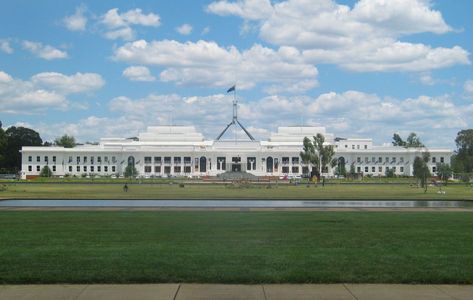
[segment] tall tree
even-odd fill
[[[35,131],[31,129],[23,127],[17,127],[13,126],[8,128],[5,132],[7,139],[7,144],[5,153],[4,166],[12,172],[16,172],[21,169],[21,153],[19,152],[23,146],[42,146],[42,140],[39,134]]]
[[[395,133],[394,133],[393,137],[393,141],[392,142],[393,146],[400,146],[404,147],[406,146],[406,142],[401,138],[399,134]]]
[[[58,146],[62,146],[66,148],[72,148],[76,146],[76,141],[74,137],[66,134],[58,138],[56,138],[54,142],[54,144]]]
[[[427,191],[427,179],[431,176],[430,171],[427,164],[430,158],[430,153],[426,151],[427,152],[423,152],[421,158],[420,156],[416,156],[413,163],[413,174],[421,184],[421,187],[423,187],[425,192]]]
[[[325,139],[322,134],[318,133],[317,135],[313,137],[313,141],[306,137],[304,138],[303,143],[303,149],[300,153],[301,160],[305,163],[309,163],[310,164],[318,169],[318,176],[327,168],[329,164],[333,165],[332,159],[334,155],[334,149],[332,145],[324,145]]]
[[[452,176],[453,172],[451,167],[450,166],[450,165],[443,163],[437,163],[436,168],[438,177],[445,182],[445,185],[447,185],[448,181],[448,179]]]
[[[460,165],[464,172],[468,173],[473,172],[473,129],[468,129],[466,130],[461,130],[457,135],[455,142],[457,146],[457,153],[455,159],[456,163]]]
[[[2,123],[0,120],[0,169],[3,169],[4,167],[5,162],[5,158],[7,143],[7,139],[6,134],[2,127]],[[2,172],[1,170],[0,172]]]

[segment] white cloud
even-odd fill
[[[191,33],[193,29],[191,25],[187,24],[182,24],[182,25],[176,28],[176,31],[182,35],[187,35],[191,34]]]
[[[75,31],[85,31],[87,22],[87,18],[84,14],[86,9],[84,5],[80,5],[82,6],[77,7],[74,14],[69,16],[64,17],[63,21],[64,25],[68,30]]]
[[[31,79],[26,81],[14,78],[10,75],[0,70],[0,112],[22,114],[29,114],[43,111],[48,108],[59,109],[66,109],[74,104],[69,101],[65,96],[75,93],[84,93],[91,92],[98,89],[103,86],[104,82],[100,75],[93,73],[78,73],[69,76],[59,73],[39,73],[31,77]]]
[[[466,80],[464,84],[464,91],[467,96],[473,98],[473,80]]]
[[[0,39],[0,51],[2,51],[8,54],[12,54],[14,52],[12,47],[11,46],[9,41],[7,40]]]
[[[144,14],[141,9],[138,8],[133,10],[130,10],[124,13],[119,13],[117,8],[113,8],[108,11],[100,17],[100,21],[106,28],[105,37],[109,39],[116,39],[120,38],[124,40],[130,40],[134,39],[135,33],[131,26],[137,25],[152,27],[156,27],[160,25],[160,19],[159,15],[152,13]]]
[[[154,81],[157,79],[153,76],[152,76],[148,68],[143,66],[130,66],[123,71],[122,75],[130,80],[135,81]]]
[[[160,80],[166,82],[174,82],[181,85],[192,85],[216,87],[228,87],[236,81],[239,88],[244,89],[251,88],[259,83],[274,85],[279,85],[278,92],[282,91],[285,85],[287,91],[303,92],[317,85],[317,69],[312,65],[303,62],[300,52],[296,48],[282,47],[276,51],[259,45],[254,45],[249,50],[240,51],[234,47],[223,48],[214,42],[201,41],[182,43],[173,40],[153,41],[138,40],[124,45],[115,50],[114,59],[125,62],[146,65],[154,65],[164,67],[164,69],[160,74]],[[269,92],[275,88],[268,87]]]
[[[400,38],[413,34],[427,32],[442,34],[452,30],[444,21],[440,12],[433,10],[429,0],[361,0],[352,7],[337,4],[334,0],[313,1],[303,0],[288,0],[270,4],[269,1],[241,0],[236,2],[220,1],[211,3],[207,8],[209,12],[221,15],[236,15],[247,21],[257,21],[255,25],[259,27],[259,35],[266,41],[279,46],[291,46],[299,49],[308,62],[316,64],[321,63],[332,63],[354,71],[364,72],[379,71],[412,71],[417,72],[447,67],[458,64],[470,64],[469,53],[459,46],[448,48],[434,48],[428,45],[403,42]],[[254,9],[254,5],[259,5],[261,10]]]
[[[29,41],[23,41],[22,44],[23,48],[28,51],[32,53],[38,57],[48,60],[59,59],[63,59],[68,57],[68,56],[67,52],[60,50],[49,45],[43,45],[42,43]]]

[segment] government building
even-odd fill
[[[247,140],[220,140],[221,135],[215,140],[207,139],[192,126],[161,126],[149,127],[136,138],[102,138],[97,145],[81,145],[73,148],[53,147],[23,147],[21,151],[22,157],[22,178],[32,178],[38,176],[42,168],[47,165],[52,171],[54,176],[113,176],[122,176],[127,165],[134,165],[138,171],[137,175],[145,177],[167,177],[190,176],[194,177],[215,176],[228,171],[247,172],[257,176],[299,176],[311,173],[310,166],[302,162],[299,154],[302,149],[304,136],[311,138],[319,133],[324,135],[326,144],[334,145],[335,158],[344,163],[347,173],[354,168],[356,172],[365,176],[385,176],[388,169],[397,175],[412,176],[414,159],[425,151],[429,151],[431,155],[428,165],[432,173],[436,174],[436,163],[450,163],[453,150],[434,148],[407,148],[388,145],[374,146],[371,139],[338,138],[327,132],[324,127],[281,127],[266,140],[256,140],[240,125],[251,139]],[[334,176],[336,168],[324,169],[325,176]]]

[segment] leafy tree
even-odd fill
[[[457,152],[455,158],[455,163],[457,164],[458,168],[462,169],[462,172],[466,172],[468,173],[473,172],[473,129],[469,129],[465,130],[461,130],[457,135],[455,142],[457,146]]]
[[[39,134],[35,131],[31,129],[23,127],[17,127],[13,126],[8,128],[5,132],[7,139],[7,144],[5,148],[4,167],[8,169],[12,172],[17,172],[21,167],[21,153],[19,152],[23,146],[42,146],[42,140]]]
[[[0,169],[2,169],[4,167],[6,151],[7,143],[7,137],[5,131],[3,130],[1,120],[0,122]]]
[[[331,162],[335,162],[336,170],[336,174],[339,175],[346,177],[346,167],[345,160],[341,158],[337,159],[335,159]]]
[[[304,138],[303,143],[303,151],[300,152],[300,155],[302,162],[309,164],[317,168],[319,172],[317,173],[318,177],[322,171],[326,169],[329,164],[332,164],[332,159],[334,155],[334,149],[332,145],[324,145],[325,139],[322,134],[318,133],[317,135],[313,137],[313,141],[306,137]]]
[[[447,185],[448,181],[448,179],[452,176],[453,172],[451,167],[450,166],[450,165],[443,163],[437,163],[436,168],[438,177],[445,182],[445,185]]]
[[[415,132],[411,132],[405,141],[401,138],[399,134],[395,133],[393,136],[393,139],[392,144],[395,146],[399,146],[407,148],[415,148],[424,147],[423,143],[421,143],[420,139]]]
[[[125,169],[125,177],[134,177],[138,175],[138,172],[134,165],[128,165]]]
[[[401,138],[399,134],[395,133],[394,133],[393,137],[393,141],[392,142],[393,146],[400,146],[404,147],[406,146],[406,142]]]
[[[47,165],[45,166],[41,169],[41,171],[39,175],[41,177],[50,177],[52,176],[52,172],[50,168]]]
[[[356,171],[354,163],[353,162],[350,166],[350,170],[349,173],[351,177],[354,177],[356,175]]]
[[[425,146],[423,145],[425,144],[421,143],[420,139],[417,135],[417,134],[413,132],[414,133],[410,133],[410,134],[407,138],[406,143],[406,147],[409,148],[418,147],[416,148],[423,147]]]
[[[56,138],[54,142],[56,146],[62,146],[66,148],[72,148],[76,146],[76,141],[74,137],[66,134],[58,138]]]
[[[425,193],[427,190],[427,178],[431,177],[430,171],[427,164],[430,158],[430,153],[426,151],[422,153],[422,157],[416,156],[414,160],[413,167],[413,174],[421,184],[421,187],[423,187]]]

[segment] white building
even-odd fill
[[[374,146],[371,139],[353,139],[335,138],[333,134],[327,133],[324,127],[279,127],[277,133],[272,133],[268,140],[257,141],[253,140],[208,140],[192,126],[158,126],[149,128],[136,139],[116,138],[102,138],[98,145],[84,145],[73,148],[53,147],[22,147],[22,178],[38,176],[42,168],[47,164],[56,176],[91,174],[103,176],[123,174],[128,163],[135,166],[141,176],[213,176],[228,171],[244,171],[260,176],[300,175],[310,173],[309,166],[302,162],[299,155],[304,137],[313,138],[318,132],[324,135],[327,144],[335,145],[335,158],[344,160],[347,173],[354,166],[356,172],[374,176],[384,176],[388,168],[398,175],[412,176],[414,159],[428,149],[395,147],[390,145]],[[431,158],[428,164],[432,172],[436,172],[436,163],[450,163],[452,150],[446,149],[428,148]],[[330,168],[327,173],[332,176],[335,170]]]

